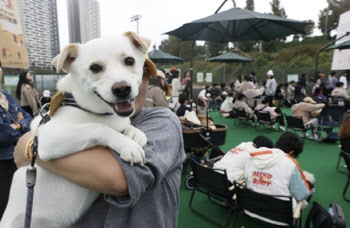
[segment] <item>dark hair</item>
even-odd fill
[[[206,90],[211,87],[208,85],[206,85],[205,87],[205,91]]]
[[[231,82],[229,86],[231,87],[229,88],[233,88],[235,84],[234,82]]]
[[[245,75],[244,78],[244,80],[249,81],[247,82],[251,81],[251,79],[249,75]]]
[[[306,76],[306,74],[304,73],[302,74],[301,75],[302,78]]]
[[[250,74],[254,76],[256,75],[256,74],[253,70]]]
[[[315,90],[313,96],[317,96],[319,94],[323,91],[323,88],[319,87],[315,88]]]
[[[238,94],[237,99],[237,100],[241,101],[244,97],[245,99],[245,95],[243,94]]]
[[[183,76],[184,77],[186,77],[186,75],[188,72],[189,71],[184,71]]]
[[[262,105],[263,104],[267,104],[269,102],[267,98],[268,97],[263,97],[261,100]]]
[[[232,92],[234,91],[229,91],[227,92],[228,96],[228,97],[232,97],[234,93]]]
[[[340,87],[344,85],[344,83],[342,82],[337,82],[336,85],[336,87]]]
[[[265,136],[257,136],[252,142],[254,143],[254,147],[258,148],[262,147],[273,148],[273,143],[270,139]]]
[[[19,76],[19,79],[16,90],[16,95],[17,99],[21,100],[21,89],[23,84],[27,84],[33,87],[31,83],[26,77],[28,73],[28,72],[24,71],[26,72],[21,72]]]
[[[226,83],[221,83],[220,86],[222,89],[225,89],[226,85]]]
[[[341,73],[343,74],[341,75],[347,74],[347,72],[345,71]]]
[[[292,84],[296,82],[293,80],[292,81],[291,80],[289,84]]]
[[[294,151],[295,152],[291,155],[294,157],[298,157],[299,154],[302,153],[303,147],[303,141],[300,140],[299,137],[294,134],[290,132],[286,132],[282,134],[278,140],[275,145],[275,148],[277,148],[281,150],[286,153],[288,153],[292,151]]]
[[[333,71],[329,74],[332,76],[336,75],[336,73],[337,72]]]
[[[212,86],[213,87],[217,86],[219,84],[217,83],[213,83]]]
[[[179,102],[180,104],[184,104],[187,99],[188,101],[187,96],[187,94],[180,94],[179,97]]]
[[[238,75],[237,78],[240,83],[242,82],[242,75]]]
[[[166,74],[165,70],[161,68],[159,70],[165,74]]]
[[[179,76],[179,71],[178,70],[174,70],[170,73],[172,73],[173,78],[178,78]]]

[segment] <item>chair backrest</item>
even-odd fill
[[[245,109],[236,109],[235,112],[237,116],[237,118],[243,119],[247,119],[247,116],[245,111],[243,110]]]
[[[202,166],[192,159],[189,159],[192,170],[193,171],[194,181],[195,186],[196,186],[209,192],[217,196],[230,200],[232,200],[233,192],[233,191],[228,190],[231,185],[227,178],[227,175],[225,170],[215,169],[207,167]]]
[[[349,178],[350,176],[350,152],[346,152],[344,150],[341,154],[344,159],[346,165],[349,173]]]
[[[314,202],[312,208],[309,213],[305,224],[305,228],[310,228],[311,223],[312,221],[313,228],[326,228],[333,227],[333,221],[331,216],[328,212],[327,210],[326,210],[320,205],[316,202]]]
[[[341,140],[341,149],[345,152],[350,154],[350,140]]]
[[[272,122],[271,117],[269,112],[263,111],[255,111],[256,117],[257,115],[257,120],[262,123],[267,124],[271,124]]]
[[[302,118],[301,117],[287,116],[286,114],[286,119],[288,127],[289,128],[296,130],[302,131],[306,130],[305,129]]]
[[[239,211],[245,210],[265,218],[275,221],[279,222],[286,223],[292,226],[293,224],[293,217],[292,198],[291,196],[269,195],[264,194],[255,192],[247,188],[241,186],[241,185],[236,184],[235,190],[237,194],[237,203]],[[266,223],[266,221],[260,221]]]

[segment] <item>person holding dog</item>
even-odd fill
[[[73,183],[102,193],[100,199],[96,201],[74,227],[89,227],[93,228],[110,227],[177,227],[177,219],[179,207],[179,190],[182,168],[182,163],[185,158],[184,147],[181,132],[181,127],[178,117],[167,108],[154,108],[142,109],[146,96],[150,72],[155,71],[155,65],[147,59],[144,69],[143,80],[135,101],[135,113],[131,120],[132,124],[144,132],[148,139],[145,151],[147,162],[143,167],[136,165],[132,166],[120,158],[118,154],[102,146],[95,147],[61,158],[46,162],[36,159],[39,165]],[[24,147],[32,134],[27,134],[20,139],[15,152],[15,160],[18,167],[29,164],[24,155]]]
[[[14,162],[13,151],[19,137],[29,130],[30,123],[32,119],[30,115],[21,108],[12,98],[9,94],[0,89],[0,181],[1,185],[0,196],[0,221],[8,201],[9,193],[13,175],[16,170],[16,166]],[[0,84],[2,80],[2,70],[0,66]]]

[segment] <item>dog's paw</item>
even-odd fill
[[[137,143],[144,149],[147,143],[147,138],[145,134],[140,130],[130,125],[124,130],[124,134],[128,137],[135,141]]]
[[[118,151],[120,155],[121,159],[122,159],[127,162],[130,162],[131,165],[136,164],[140,164],[142,167],[146,162],[145,155],[144,151],[141,146],[136,143],[132,141],[131,140],[129,144]]]

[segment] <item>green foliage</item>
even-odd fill
[[[272,0],[272,2],[270,4],[272,10],[272,14],[285,18],[287,18],[287,16],[284,8],[280,6],[280,0]]]
[[[255,6],[254,1],[255,0],[246,0],[246,5],[245,9],[249,10],[254,11]]]

